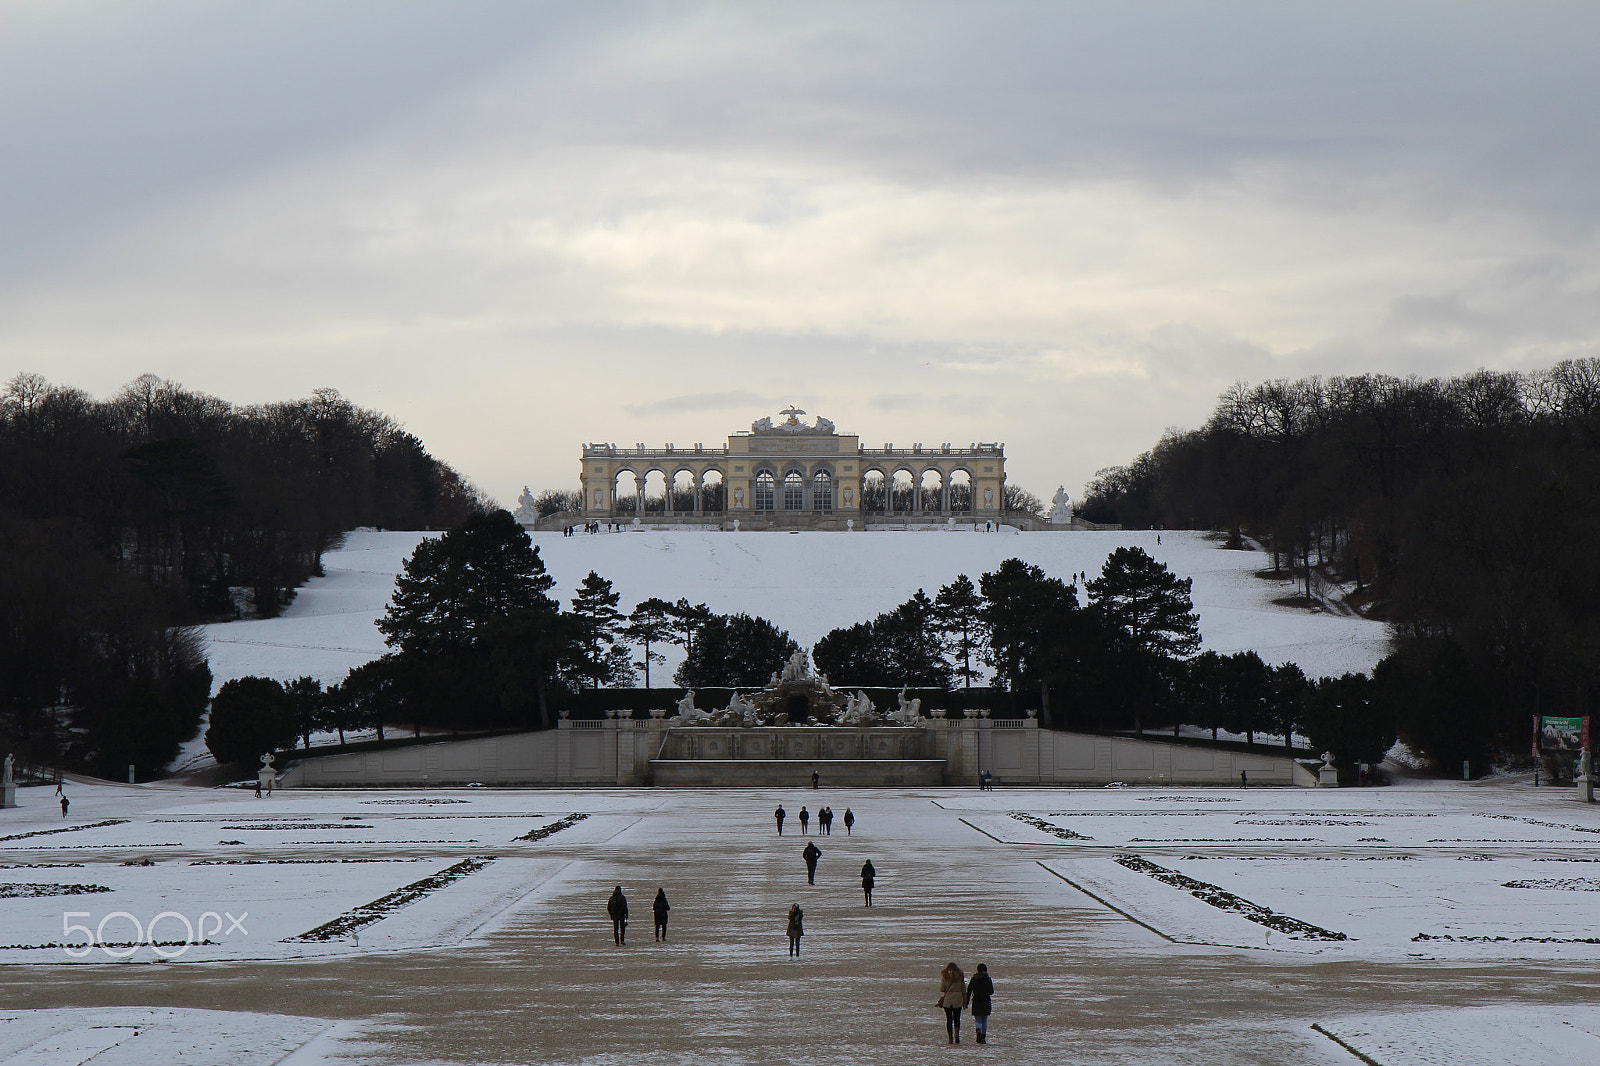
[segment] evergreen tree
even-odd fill
[[[1142,731],[1144,712],[1155,703],[1158,663],[1171,657],[1185,658],[1197,651],[1201,640],[1190,594],[1193,579],[1180,579],[1138,547],[1121,547],[1112,552],[1104,564],[1101,576],[1087,583],[1091,604],[1117,638],[1117,652],[1135,683],[1134,730]]]
[[[582,671],[590,689],[611,681],[617,672],[617,659],[609,654],[618,639],[625,618],[617,608],[621,596],[612,590],[612,583],[591,570],[580,585],[571,602],[571,612],[578,626],[579,640],[587,655],[587,662]]]
[[[988,635],[987,661],[995,668],[997,680],[1013,693],[1026,684],[1040,687],[1042,725],[1056,726],[1051,700],[1052,686],[1067,679],[1082,683],[1089,671],[1094,650],[1096,621],[1079,608],[1075,587],[1048,576],[1039,568],[1012,557],[979,578],[979,588],[985,598],[980,617]]]
[[[643,656],[639,664],[643,669],[646,689],[650,687],[650,664],[665,662],[665,656],[653,650],[653,646],[671,640],[673,636],[671,613],[673,605],[659,598],[648,598],[638,604],[628,618],[628,623],[623,632],[630,641],[640,646]]]
[[[955,675],[967,689],[981,674],[978,664],[984,652],[986,637],[982,614],[983,598],[968,576],[960,573],[954,581],[940,589],[935,599],[937,618],[946,646],[955,657]]]
[[[315,677],[303,676],[285,686],[296,721],[297,729],[305,748],[310,748],[310,734],[324,728],[326,716],[324,705],[325,695],[321,683]]]
[[[705,604],[690,605],[685,598],[680,598],[668,609],[669,626],[672,631],[674,642],[684,647],[686,655],[693,653],[695,638],[700,630],[714,615]]]
[[[436,539],[423,540],[405,564],[384,617],[376,623],[391,648],[405,657],[428,656],[469,649],[480,639],[484,627],[512,610],[537,606],[554,584],[529,536],[508,512],[501,510],[473,517]]]
[[[228,681],[219,689],[211,704],[210,725],[205,734],[206,745],[219,763],[254,764],[260,755],[292,746],[297,734],[297,724],[291,698],[279,682],[269,678],[248,676]]]
[[[678,685],[688,688],[715,686],[748,687],[764,684],[774,670],[779,668],[800,649],[787,633],[764,619],[741,614],[713,615],[700,627],[691,651],[673,677]]]
[[[1376,763],[1381,761],[1397,739],[1397,732],[1391,708],[1375,698],[1375,686],[1364,674],[1347,673],[1338,678],[1321,678],[1312,688],[1307,699],[1303,726],[1314,750],[1332,752],[1336,765],[1347,769],[1357,763]]]

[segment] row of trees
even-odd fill
[[[647,598],[625,614],[610,582],[591,570],[565,608],[549,595],[554,583],[526,532],[508,512],[498,510],[475,515],[439,538],[423,541],[407,561],[386,614],[378,622],[390,651],[352,671],[342,682],[316,693],[310,678],[286,688],[267,678],[240,678],[241,690],[223,686],[213,706],[207,744],[220,761],[242,760],[322,729],[382,728],[386,723],[455,730],[513,727],[549,728],[555,711],[585,690],[633,685],[642,669],[647,687],[665,644],[682,645],[687,657],[674,676],[680,685],[756,684],[799,647],[788,635],[760,618],[715,614],[703,604]],[[298,692],[298,713],[287,710]],[[273,725],[239,724],[261,718]]]
[[[0,389],[0,751],[14,752],[23,763],[77,766],[120,778],[131,763],[142,776],[159,772],[198,727],[211,687],[202,642],[188,624],[234,615],[242,604],[273,615],[319,566],[320,554],[350,528],[363,525],[450,525],[483,504],[476,491],[387,417],[357,408],[330,390],[287,403],[241,408],[147,374],[106,401],[31,374],[18,374]]]
[[[1319,575],[1355,582],[1374,613],[1391,621],[1397,642],[1383,682],[1430,706],[1450,692],[1449,705],[1407,726],[1406,740],[1442,766],[1523,748],[1531,714],[1589,715],[1600,680],[1600,554],[1590,550],[1600,521],[1600,360],[1585,358],[1531,374],[1483,371],[1444,380],[1371,375],[1240,384],[1225,392],[1204,427],[1171,434],[1128,466],[1102,471],[1085,491],[1084,517],[1139,526],[1215,528],[1258,539],[1315,594]]]
[[[421,545],[407,562],[381,626],[392,651],[325,690],[311,677],[285,684],[247,677],[224,685],[213,704],[208,744],[220,761],[247,761],[263,751],[309,742],[311,732],[377,728],[397,722],[450,730],[551,725],[551,712],[585,690],[629,686],[663,661],[662,645],[679,644],[686,654],[673,679],[682,687],[758,687],[799,645],[769,621],[740,614],[721,615],[684,600],[645,599],[625,614],[610,583],[591,570],[565,609],[548,595],[554,584],[525,532],[507,513],[493,511]],[[988,679],[1015,698],[1037,692],[1046,726],[1140,730],[1184,723],[1247,735],[1308,736],[1347,762],[1376,761],[1393,741],[1397,707],[1393,674],[1308,681],[1293,664],[1270,668],[1254,652],[1194,654],[1200,641],[1189,585],[1137,547],[1114,551],[1098,576],[1078,587],[1013,558],[973,582],[962,574],[931,598],[922,591],[874,620],[830,632],[811,650],[814,663],[840,686],[939,689]]]

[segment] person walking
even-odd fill
[[[847,830],[847,836],[852,835],[852,830],[855,823],[855,817],[852,810],[848,806],[843,818],[844,824]]]
[[[861,881],[866,906],[872,907],[872,894],[875,883],[875,869],[869,858],[863,865],[861,871]]]
[[[803,912],[799,904],[795,903],[791,907],[788,913],[787,928],[786,932],[789,940],[789,956],[794,957],[800,956],[800,944],[801,938],[804,934],[803,923]]]
[[[802,829],[802,835],[807,835],[810,818],[810,814],[805,806],[802,806],[798,816]]]
[[[781,804],[775,810],[774,815],[776,822],[778,835],[782,837],[783,831],[783,826],[787,813]]]
[[[966,999],[972,1014],[977,1043],[986,1044],[987,1029],[994,986],[985,964],[979,963],[974,976],[968,985]]]
[[[653,903],[654,926],[656,942],[664,941],[666,937],[670,905],[664,892],[664,888],[658,887],[658,891]]]
[[[809,842],[802,854],[806,864],[808,873],[808,884],[815,884],[814,880],[818,861],[822,852],[816,846],[814,842]]]
[[[69,801],[68,797],[63,793],[60,799],[60,804],[63,818],[68,818]]]
[[[626,898],[619,884],[608,899],[607,910],[613,924],[614,940],[615,944],[619,946],[625,945],[626,928],[629,912]]]
[[[830,807],[824,806],[818,814],[819,822],[819,826],[824,835],[831,835],[831,827],[833,819],[833,813]]]
[[[966,988],[963,971],[953,960],[940,972],[940,997],[938,1005],[944,1008],[948,1043],[959,1044],[960,1018],[966,996]]]
[[[1241,768],[1240,776],[1241,784],[1241,788],[1247,788],[1248,784],[1247,771]]]
[[[811,776],[813,789],[816,790],[819,788],[820,777],[819,770],[813,769]]]

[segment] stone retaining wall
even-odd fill
[[[986,769],[999,785],[1237,785],[1242,770],[1254,785],[1315,785],[1315,778],[1291,758],[1169,743],[1155,738],[1125,738],[1040,730],[1035,720],[924,719],[921,726],[731,728],[716,726],[679,726],[676,718],[630,719],[615,714],[604,721],[562,721],[555,730],[438,742],[388,750],[306,758],[285,770],[280,779],[284,787],[411,787],[473,784],[540,787],[655,785],[693,787],[784,785],[809,782],[813,767],[832,782],[866,785],[973,785]]]

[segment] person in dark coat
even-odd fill
[[[861,882],[866,906],[872,906],[872,894],[875,883],[875,869],[869,858],[863,865],[861,872]]]
[[[974,976],[968,984],[966,1000],[972,1012],[977,1043],[986,1045],[987,1026],[991,1009],[991,1000],[994,990],[993,982],[989,975],[985,964],[979,963]]]
[[[783,826],[787,813],[781,804],[775,810],[774,815],[776,822],[778,835],[781,836],[783,832]]]
[[[818,812],[819,833],[826,835],[831,835],[831,825],[833,817],[831,808],[824,806]]]
[[[802,836],[807,834],[810,819],[810,815],[806,807],[802,806],[798,816],[802,829]]]
[[[619,884],[608,899],[607,910],[613,924],[614,938],[615,944],[620,946],[625,944],[626,927],[629,914],[628,903]]]
[[[814,881],[817,865],[821,852],[816,846],[814,842],[809,842],[802,854],[806,864],[808,873],[808,883],[814,885]]]
[[[62,794],[60,800],[60,804],[63,818],[68,817],[69,801],[68,797],[64,794]]]
[[[670,906],[663,888],[658,887],[658,891],[653,903],[655,938],[657,942],[665,940],[666,936]]]
[[[843,818],[844,824],[847,830],[847,836],[851,834],[852,829],[855,822],[855,817],[852,810],[848,806]]]
[[[804,935],[803,922],[803,911],[796,902],[789,910],[786,932],[789,940],[789,955],[797,958],[800,954],[800,939]]]
[[[818,770],[814,769],[811,774],[813,789],[816,790],[819,788],[820,775]]]

